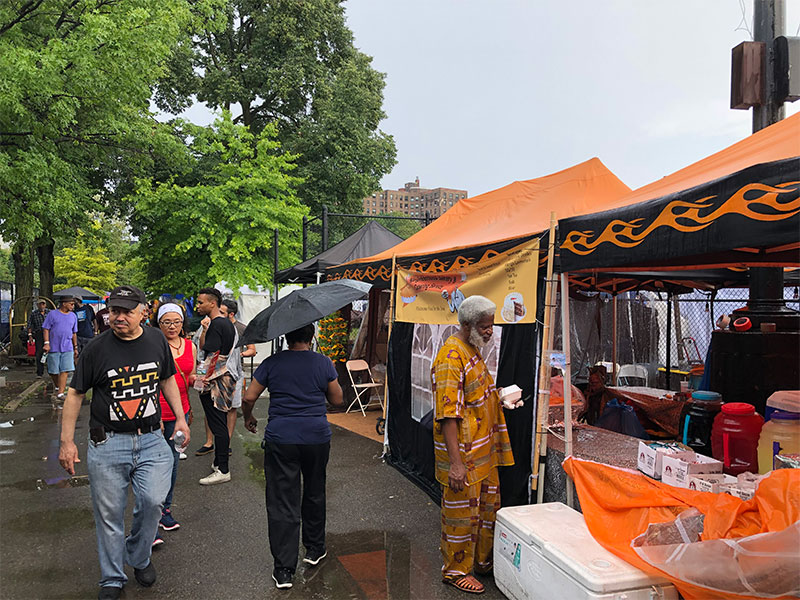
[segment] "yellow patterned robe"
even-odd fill
[[[514,464],[504,416],[492,377],[478,351],[471,345],[452,335],[440,349],[434,361],[431,374],[435,405],[434,445],[436,479],[443,485],[441,550],[444,563],[442,571],[444,578],[455,578],[476,571],[487,571],[491,566],[493,533],[496,511],[500,508],[498,466],[509,466]],[[467,484],[461,492],[453,492],[448,485],[450,464],[442,429],[442,420],[446,418],[460,419],[458,434],[459,451],[467,471]]]

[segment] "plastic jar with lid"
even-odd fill
[[[723,470],[726,474],[735,475],[748,471],[754,473],[758,473],[758,448],[759,438],[763,424],[763,417],[757,413],[752,405],[745,403],[728,403],[722,405],[721,411],[715,418],[713,423],[711,440],[713,457],[723,462]]]
[[[719,393],[708,391],[694,391],[692,395],[692,400],[688,403],[685,411],[681,418],[680,429],[681,441],[698,453],[710,457],[712,453],[711,440],[712,427],[716,415],[720,412],[722,404],[722,398]]]
[[[758,448],[759,474],[767,473],[773,469],[773,462],[775,454],[800,454],[800,413],[776,410],[772,413],[771,420],[764,424],[760,435]]]

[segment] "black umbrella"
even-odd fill
[[[350,279],[342,279],[295,290],[262,311],[251,320],[239,342],[241,345],[265,342],[273,339],[323,318],[355,300],[362,298],[369,292],[372,284]]]

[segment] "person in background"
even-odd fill
[[[46,306],[46,301],[41,298],[37,302],[36,309],[32,311],[29,317],[27,325],[28,339],[35,342],[37,376],[41,377],[44,373],[44,365],[41,360],[44,349],[44,341],[42,325],[47,315],[50,311]]]
[[[96,313],[94,325],[96,334],[102,333],[110,328],[109,321],[109,310],[107,306],[102,309]],[[108,296],[103,300],[107,302]]]
[[[77,338],[78,344],[78,354],[80,354],[85,346],[95,335],[94,322],[95,316],[94,309],[88,305],[84,305],[81,298],[76,297],[74,309],[78,324]]]
[[[237,380],[233,398],[232,410],[228,412],[227,418],[227,422],[229,434],[232,438],[234,432],[237,415],[237,410],[241,407],[244,382],[244,377],[241,377]],[[234,325],[239,339],[243,336],[246,326],[235,318],[238,311],[238,303],[234,300],[228,299],[224,299],[220,308],[221,315],[227,318]],[[257,352],[254,344],[248,344],[241,348],[240,353],[241,360],[240,366],[243,370],[244,362],[244,358],[255,356]],[[207,445],[210,440],[210,431],[207,426]]]
[[[298,558],[300,530],[302,521],[302,541],[306,551],[303,562],[314,567],[327,555],[325,536],[326,510],[326,469],[329,457],[331,432],[326,415],[326,400],[336,406],[343,405],[343,396],[335,367],[329,358],[310,349],[315,330],[313,323],[286,334],[288,350],[271,356],[262,362],[255,372],[246,392],[242,406],[245,429],[253,433],[257,432],[257,420],[252,414],[253,406],[266,388],[270,393],[268,422],[265,429],[263,446],[266,483],[266,505],[270,548],[274,562],[273,579],[278,589],[291,589]]]
[[[442,532],[440,548],[443,559],[442,581],[468,593],[482,593],[486,588],[471,574],[485,575],[491,572],[493,565],[493,538],[496,513],[500,506],[498,467],[513,465],[514,461],[501,402],[492,377],[479,351],[492,339],[496,306],[490,299],[474,295],[465,299],[458,308],[459,331],[445,341],[435,357],[431,372],[432,388],[434,399],[434,437],[435,475],[442,487]]]
[[[235,380],[228,371],[227,359],[234,346],[236,334],[233,324],[220,314],[221,294],[214,288],[203,288],[198,292],[196,310],[205,317],[201,323],[200,348],[205,354],[202,369],[202,375],[200,396],[207,422],[214,436],[214,451],[215,455],[211,474],[200,480],[201,486],[229,482],[231,477],[229,470],[229,448],[230,438],[227,427],[227,413],[230,409],[235,384]]]
[[[158,325],[168,342],[176,370],[176,381],[180,396],[182,409],[188,426],[191,426],[193,419],[188,391],[193,384],[196,376],[196,349],[192,341],[185,338],[183,334],[184,314],[180,306],[172,303],[165,303],[158,308],[157,319]],[[173,516],[171,510],[179,463],[179,452],[172,439],[177,418],[162,393],[159,398],[160,402],[164,435],[173,453],[172,475],[169,491],[165,499],[159,524],[164,531],[173,531],[181,526]]]
[[[590,425],[594,425],[604,411],[606,404],[617,396],[607,388],[606,384],[607,378],[607,371],[605,366],[597,365],[589,368],[589,375],[588,384],[585,396],[584,409],[578,417],[578,421],[584,421]]]
[[[54,401],[63,402],[66,396],[66,387],[68,374],[74,371],[78,353],[77,340],[77,317],[73,311],[74,303],[74,298],[70,296],[64,296],[59,299],[59,310],[53,310],[48,313],[42,324],[43,336],[43,349],[47,354],[47,369],[52,378],[55,388]]]

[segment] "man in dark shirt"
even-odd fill
[[[37,302],[37,308],[30,314],[27,325],[28,338],[34,340],[36,351],[36,360],[37,376],[43,376],[44,372],[44,364],[41,359],[43,352],[43,344],[44,340],[42,327],[45,317],[50,311],[46,307],[46,301],[41,298]]]
[[[163,394],[176,416],[175,434],[182,433],[188,442],[190,434],[183,414],[179,392],[174,376],[176,368],[166,339],[160,331],[140,326],[145,300],[143,292],[132,286],[120,286],[111,292],[109,299],[111,330],[98,336],[86,346],[73,377],[63,409],[59,462],[70,475],[75,475],[75,462],[80,462],[74,439],[75,426],[85,393],[92,388],[87,459],[101,573],[99,599],[118,599],[127,580],[124,570],[125,562],[133,567],[136,580],[147,588],[155,582],[156,574],[150,558],[163,504],[170,486],[173,461],[172,451],[164,439],[160,424],[159,390]],[[132,485],[135,507],[129,536],[125,537],[125,512],[129,490]]]
[[[202,288],[197,295],[196,311],[204,317],[201,323],[200,350],[205,353],[204,370],[207,372],[198,372],[198,379],[203,378],[206,386],[199,394],[208,425],[214,437],[214,451],[215,455],[211,474],[201,479],[199,484],[210,485],[230,481],[229,462],[229,453],[230,438],[227,425],[227,410],[223,410],[212,398],[209,380],[214,364],[218,368],[224,364],[233,347],[235,332],[233,324],[226,318],[221,315],[220,308],[222,299],[219,291],[214,288]]]
[[[95,316],[94,309],[87,304],[83,304],[81,297],[76,297],[76,302],[74,310],[77,318],[78,324],[77,341],[78,339],[78,353],[80,354],[85,346],[94,336],[94,320]]]
[[[99,334],[109,329],[110,329],[109,318],[109,310],[107,306],[96,313],[95,318],[95,332]]]

